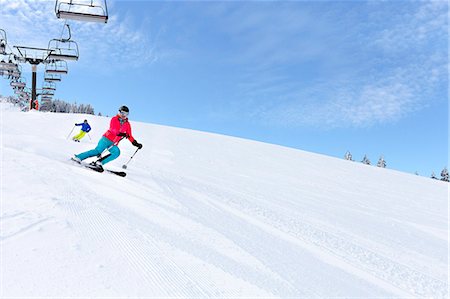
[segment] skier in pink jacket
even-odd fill
[[[131,143],[135,146],[140,149],[143,147],[142,144],[138,143],[132,135],[131,125],[128,121],[129,110],[127,106],[121,106],[119,109],[118,114],[111,119],[110,123],[110,127],[106,133],[102,137],[99,141],[95,149],[90,150],[76,155],[74,156],[73,160],[80,162],[88,158],[96,156],[100,156],[107,148],[109,153],[105,158],[98,161],[96,166],[101,167],[102,164],[105,164],[117,158],[120,154],[120,150],[117,145],[124,138],[128,138]]]

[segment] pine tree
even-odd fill
[[[437,180],[438,179],[434,171],[433,171],[431,175],[431,178]]]
[[[385,161],[383,156],[380,156],[380,157],[377,164],[378,167],[385,168],[386,166],[386,161]]]
[[[362,163],[367,165],[371,165],[371,163],[369,159],[368,159],[366,155],[365,155],[362,161],[361,160]]]
[[[347,151],[344,157],[345,160],[353,161],[351,153],[348,151]]]
[[[449,174],[447,168],[445,167],[441,172],[441,180],[444,181],[449,182]]]

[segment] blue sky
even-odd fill
[[[366,153],[374,165],[383,154],[389,168],[429,176],[433,170],[438,175],[448,163],[448,5],[445,1],[140,1],[108,1],[110,19],[107,25],[69,21],[72,31],[72,39],[79,43],[80,61],[69,63],[69,74],[57,85],[56,98],[92,104],[97,112],[112,115],[123,103],[131,108],[131,120],[202,130],[278,144],[341,158],[348,149],[359,162]],[[46,47],[50,39],[60,37],[64,22],[54,16],[54,1],[0,0],[0,27],[7,32],[9,45],[23,45]],[[13,93],[4,78],[0,83],[0,94],[7,95]],[[29,65],[24,65],[25,77],[31,82]],[[43,66],[39,66],[38,85],[43,81]]]

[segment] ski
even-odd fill
[[[107,172],[123,177],[127,176],[126,175],[126,172],[121,171],[117,171],[106,169],[106,173]]]
[[[93,165],[81,162],[76,160],[72,157],[71,160],[79,165],[92,170],[100,173],[105,172],[107,172],[121,177],[125,177],[126,175],[126,173],[122,171],[117,171],[106,169],[105,169],[102,167],[97,167]]]

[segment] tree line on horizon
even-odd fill
[[[94,115],[94,108],[89,104],[77,104],[76,102],[71,104],[62,100],[47,100],[40,104],[39,110],[44,112],[67,113],[78,113],[89,114]]]
[[[85,104],[69,103],[63,100],[56,99],[56,100],[49,99],[41,102],[39,107],[39,111],[47,112],[62,113],[77,113],[90,114],[95,115],[94,108],[89,104]],[[28,101],[19,99],[13,96],[3,97],[0,94],[0,97],[8,102],[18,106],[23,110],[28,109],[29,105]]]
[[[447,167],[443,167],[445,168],[441,171],[441,176],[440,180],[443,181],[450,182],[449,175],[449,173]],[[386,162],[383,156],[384,155],[381,155],[377,163],[377,167],[386,168],[387,163]],[[354,161],[352,155],[348,150],[344,155],[344,159],[350,161]],[[361,162],[362,163],[367,165],[371,165],[371,163],[366,154],[364,157]],[[430,178],[434,179],[439,180],[434,171],[433,171],[430,177]],[[417,172],[414,174],[419,175]]]

